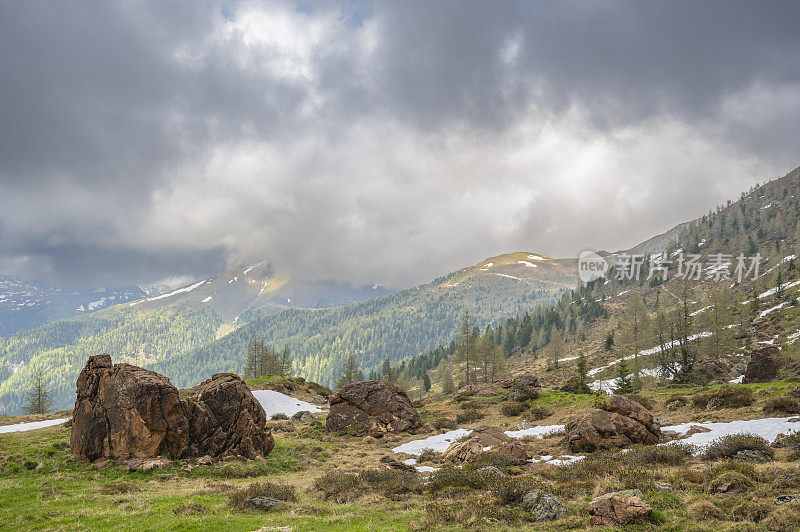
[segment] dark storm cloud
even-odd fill
[[[497,253],[526,248],[552,255],[571,255],[584,246],[622,248],[700,214],[757,181],[776,176],[797,164],[796,141],[800,133],[800,36],[794,27],[800,13],[796,3],[706,2],[344,2],[99,2],[5,2],[0,8],[0,266],[8,273],[84,282],[143,281],[178,275],[205,275],[228,263],[270,259],[287,273],[362,281],[412,283]]]

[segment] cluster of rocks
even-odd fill
[[[105,459],[142,461],[141,468],[153,463],[151,459],[161,456],[174,459],[190,456],[226,459],[231,458],[262,459],[273,449],[274,440],[267,426],[265,412],[243,381],[235,374],[221,373],[195,387],[189,397],[181,398],[176,389],[164,375],[128,364],[113,364],[110,355],[91,356],[79,376],[70,441],[75,458],[86,461]]]
[[[407,432],[414,434],[433,429],[423,425],[418,413],[411,403],[405,391],[400,387],[384,381],[366,381],[347,385],[329,398],[330,408],[326,421],[326,431],[331,432],[341,432],[358,436],[368,435],[378,439],[388,434]]]
[[[527,463],[528,455],[523,444],[495,428],[481,427],[474,430],[467,436],[458,441],[452,443],[442,455],[442,460],[461,463],[477,461],[484,452],[491,451],[492,453],[504,455],[508,458],[508,462],[514,465],[521,465]]]
[[[661,429],[650,412],[639,403],[625,397],[617,395],[613,395],[602,399],[601,408],[590,409],[583,417],[569,422],[566,426],[566,433],[565,442],[573,452],[584,451],[594,451],[600,449],[622,448],[634,444],[657,444],[661,438]]]

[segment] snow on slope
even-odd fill
[[[162,299],[177,295],[183,293],[188,293],[202,285],[207,281],[203,280],[192,285],[178,289],[168,293],[148,298],[130,303],[130,307],[141,303],[145,301],[153,301]]]
[[[274,415],[280,413],[290,417],[300,411],[307,411],[313,413],[318,413],[324,411],[320,406],[271,390],[253,390],[252,393],[262,406],[266,413],[268,419]]]
[[[14,424],[10,425],[0,426],[0,433],[9,433],[26,431],[39,429],[64,423],[71,418],[63,418],[61,419],[56,419],[32,422]]]

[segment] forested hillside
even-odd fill
[[[402,360],[454,338],[460,313],[468,308],[480,323],[484,324],[550,303],[558,298],[560,293],[574,285],[577,274],[574,260],[554,260],[527,253],[516,253],[487,259],[477,265],[454,272],[431,283],[368,302],[327,310],[291,310],[262,317],[216,341],[187,353],[180,360],[161,363],[154,367],[181,385],[187,385],[208,374],[219,371],[240,371],[247,347],[254,338],[261,337],[274,347],[288,346],[293,354],[297,373],[306,378],[329,386],[334,384],[348,356],[352,355],[365,373],[377,367],[387,358],[393,361]]]

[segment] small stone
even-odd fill
[[[498,468],[494,466],[488,465],[480,467],[476,471],[480,474],[497,478],[505,478],[507,475]]]
[[[682,404],[681,402],[676,400],[677,401],[672,401],[667,403],[665,406],[666,409],[670,411],[674,411],[679,409],[680,407],[681,409]]]
[[[591,501],[589,509],[590,519],[590,524],[596,526],[614,526],[624,524],[643,524],[650,514],[652,509],[639,490],[626,490],[619,492],[612,492],[596,498]]]
[[[558,519],[566,515],[568,511],[566,505],[553,495],[547,492],[539,490],[534,490],[525,494],[522,500],[522,505],[525,510],[531,513],[534,521],[550,521]]]
[[[213,458],[210,456],[206,455],[201,457],[196,460],[196,464],[201,466],[205,466],[210,465],[213,463]]]
[[[666,491],[672,493],[674,493],[674,488],[670,483],[661,481],[656,481],[654,484],[656,489],[660,491]]]
[[[800,495],[784,495],[778,497],[774,499],[774,503],[778,505],[795,504],[800,502]]]
[[[176,476],[178,475],[174,474],[161,473],[156,475],[158,479],[163,480],[168,480],[176,478]]]
[[[245,501],[244,506],[248,508],[267,511],[271,510],[278,509],[284,506],[284,502],[275,498],[264,496],[259,496]]]

